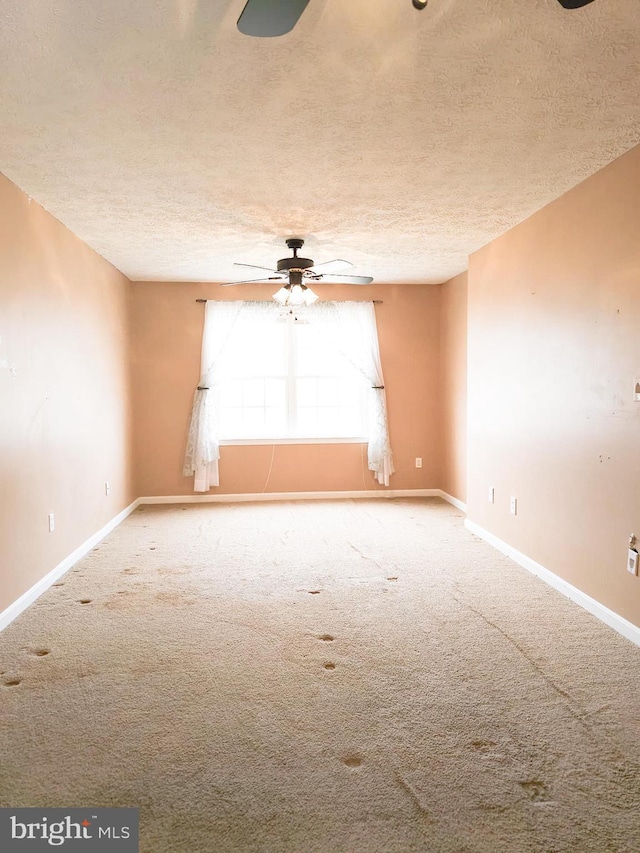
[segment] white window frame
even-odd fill
[[[361,436],[288,436],[274,437],[220,438],[219,442],[220,446],[273,445],[303,445],[326,444],[368,444],[368,437]],[[297,348],[295,334],[295,328],[299,321],[290,313],[284,318],[287,325],[286,344],[286,362],[287,366],[286,383],[287,398],[286,403],[288,427],[296,423],[297,407],[297,379],[296,370]],[[361,404],[362,408],[363,420],[366,415],[366,384],[363,384]],[[246,378],[263,378],[258,376]]]

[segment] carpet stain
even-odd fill
[[[329,662],[328,662],[324,664],[324,669],[327,670],[335,670],[336,666],[335,663]]]
[[[37,657],[44,657],[49,655],[50,654],[50,650],[46,648],[36,648],[38,649],[31,650],[31,654]]]
[[[389,581],[394,582],[398,580],[398,577],[396,576],[391,576],[386,578],[388,582]]]
[[[549,801],[547,786],[542,782],[538,780],[529,780],[527,781],[518,783],[533,802],[544,802]]]
[[[342,760],[345,765],[346,766],[352,769],[358,768],[362,765],[363,761],[359,755],[355,754],[346,755]]]
[[[471,747],[475,750],[481,751],[485,751],[494,747],[497,745],[496,742],[489,740],[475,740],[471,742]]]
[[[326,642],[330,642],[334,641],[335,637],[329,634],[323,634],[318,637],[319,640]]]
[[[87,598],[84,598],[79,600],[79,603],[85,605],[91,603],[92,600]]]
[[[321,590],[308,590],[309,594],[314,595],[320,594],[323,591]]]
[[[64,586],[64,582],[60,582],[52,585],[52,586],[56,588]]]
[[[8,678],[4,678],[2,681],[3,686],[7,687],[11,687],[19,685],[21,683],[21,679],[18,677],[12,677]]]

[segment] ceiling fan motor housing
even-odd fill
[[[304,244],[304,240],[297,238],[289,238],[286,241],[288,247],[293,251],[294,255],[292,258],[286,258],[282,259],[277,262],[277,268],[278,272],[302,271],[314,266],[314,261],[310,259],[306,258],[297,257],[297,252]]]

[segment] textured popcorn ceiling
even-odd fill
[[[425,12],[414,11],[410,0],[312,0],[296,28],[283,38],[257,39],[240,35],[235,25],[245,0],[0,0],[0,170],[132,279],[224,280],[246,277],[231,266],[235,260],[270,266],[286,253],[285,236],[307,237],[306,253],[318,262],[341,256],[380,282],[441,282],[466,268],[469,254],[640,142],[640,10],[638,0],[598,0],[580,11],[564,11],[555,0],[431,0]]]

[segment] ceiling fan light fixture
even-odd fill
[[[289,297],[289,293],[288,286],[283,286],[275,293],[274,293],[272,298],[277,302],[282,305],[286,305]]]
[[[286,284],[274,294],[272,298],[280,304],[284,306],[289,306],[296,307],[304,305],[310,305],[316,302],[319,297],[309,288],[304,285],[296,284]]]
[[[308,306],[314,304],[319,298],[319,296],[309,288],[305,286],[303,295],[304,299],[304,304]]]

